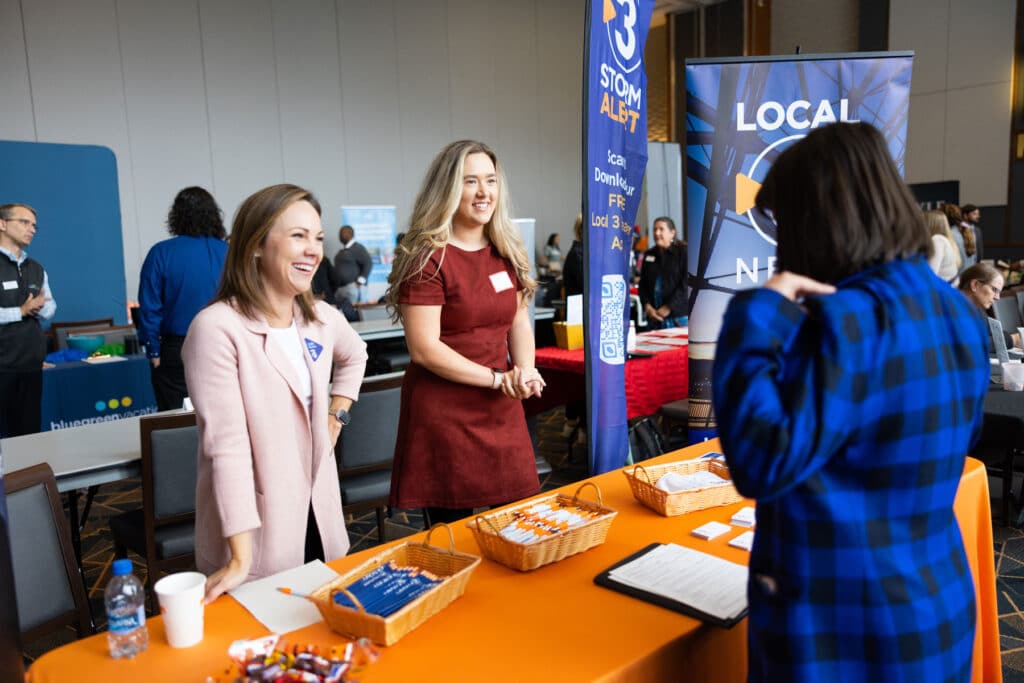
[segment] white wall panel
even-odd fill
[[[451,76],[452,128],[455,139],[476,139],[494,145],[497,129],[497,93],[499,86],[495,77],[495,60],[506,58],[495,50],[493,40],[503,30],[495,24],[495,4],[501,0],[448,0],[448,21],[449,67]]]
[[[129,300],[136,300],[139,270],[150,245],[167,237],[165,217],[176,193],[184,187],[198,185],[213,191],[213,181],[198,9],[195,3],[168,3],[161,0],[117,0],[117,14],[124,79],[125,98],[133,173],[134,197],[123,197],[123,203],[131,208],[138,220],[138,241],[133,251],[126,246],[126,273]]]
[[[402,188],[397,180],[402,175],[398,169],[402,146],[398,109],[398,91],[394,4],[388,0],[370,3],[359,0],[341,0],[338,5],[342,83],[342,106],[347,155],[348,194],[345,204],[394,204],[401,201]]]
[[[1012,61],[1016,8],[1016,3],[1011,0],[949,0],[949,67],[947,85],[951,90],[986,83],[1009,82],[1012,77]]]
[[[537,13],[537,47],[538,57],[536,102],[540,143],[543,154],[540,158],[540,210],[538,214],[538,232],[545,240],[548,233],[557,230],[562,236],[563,250],[567,253],[572,237],[572,228],[576,215],[581,211],[582,191],[581,180],[583,35],[585,24],[583,3],[548,2],[541,0],[536,3]]]
[[[1010,108],[1007,84],[994,84],[952,91],[947,94],[947,112],[944,173],[947,178],[960,179],[960,203],[972,203],[980,206],[991,205],[1003,205],[1007,203],[1010,136]]]
[[[398,232],[405,231],[414,201],[429,164],[444,145],[455,139],[452,129],[451,88],[449,72],[449,41],[437,39],[447,35],[448,12],[446,3],[424,3],[417,0],[404,0],[397,4],[395,25],[398,89],[398,109],[402,143],[399,158],[387,161],[392,173],[390,187],[394,194],[389,203],[398,203]]]
[[[38,142],[102,145],[112,149],[117,159],[124,248],[126,254],[134,254],[140,250],[134,201],[134,187],[117,22],[114,0],[42,0],[22,4],[28,59]],[[60,229],[87,230],[87,225],[70,225]],[[126,277],[131,277],[133,268],[126,260]]]
[[[208,103],[214,193],[230,216],[244,198],[261,188],[284,180],[280,107],[276,70],[274,38],[269,0],[200,0],[200,21]]]
[[[792,54],[798,44],[803,54],[850,52],[856,51],[858,44],[858,0],[831,0],[824,2],[817,0],[772,0],[771,5],[771,54]]]
[[[921,95],[911,95],[910,100],[905,178],[909,183],[932,182],[955,178],[955,176],[946,177],[943,170],[945,147],[946,113],[946,92],[938,92]]]
[[[283,155],[283,180],[311,189],[322,203],[324,228],[327,236],[325,251],[329,258],[337,248],[338,208],[347,195],[347,176],[345,168],[345,148],[342,130],[341,89],[338,53],[336,9],[334,0],[272,0],[275,55],[280,112]]]
[[[538,64],[535,2],[519,2],[515,3],[499,3],[493,7],[491,19],[503,30],[493,33],[492,48],[495,55],[494,81],[496,85],[496,135],[490,142],[499,156],[509,181],[514,214],[518,217],[536,218],[536,243],[542,249],[551,231],[558,232],[561,225],[553,224],[542,201],[541,155],[539,125],[540,116],[536,105]]]
[[[34,141],[36,137],[33,115],[33,105],[27,61],[25,38],[22,26],[22,15],[19,0],[0,0],[0,81],[3,85],[3,96],[0,100],[0,139]]]

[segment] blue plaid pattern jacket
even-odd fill
[[[724,452],[739,492],[757,500],[755,540],[750,560],[749,679],[753,681],[969,681],[976,613],[973,584],[952,506],[967,453],[979,435],[990,372],[986,349],[986,331],[968,299],[935,276],[922,258],[884,263],[840,283],[836,295],[808,298],[803,308],[769,289],[749,290],[735,296],[725,314],[714,362],[713,398]]]

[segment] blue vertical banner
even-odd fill
[[[368,278],[366,302],[378,301],[384,294],[387,288],[387,280],[391,271],[396,243],[396,206],[341,206],[341,225],[348,225],[353,227],[355,241],[364,246],[368,251],[372,259],[372,268]]]
[[[774,159],[811,130],[838,121],[871,123],[882,132],[901,174],[904,167],[913,52],[688,60],[686,64],[686,227],[689,246],[689,389],[690,439],[692,443],[716,435],[716,421],[711,408],[711,371],[716,341],[727,304],[735,292],[760,285],[775,271],[776,235],[774,222],[756,209],[754,199]]]
[[[584,306],[590,470],[594,474],[624,466],[629,451],[624,375],[626,331],[628,327],[631,230],[639,205],[647,157],[646,79],[643,55],[655,0],[589,0],[587,7],[587,19],[584,110],[584,176],[586,180],[583,205],[585,289]]]

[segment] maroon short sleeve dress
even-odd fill
[[[467,508],[507,503],[539,492],[539,484],[532,447],[521,402],[504,396],[501,391],[451,382],[414,363],[407,367],[402,387],[400,417],[392,474],[390,504],[398,508]],[[470,252],[451,245],[434,253],[418,278],[414,278],[401,289],[399,300],[402,304],[441,305],[441,340],[463,356],[488,368],[508,369],[508,334],[517,310],[519,282],[514,269],[492,246]]]

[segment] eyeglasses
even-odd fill
[[[7,218],[2,220],[21,223],[24,225],[32,227],[34,229],[38,229],[37,223],[33,220],[22,218]]]
[[[998,297],[1001,293],[1001,288],[997,288],[993,285],[989,283],[982,283],[990,289],[994,296]]]

